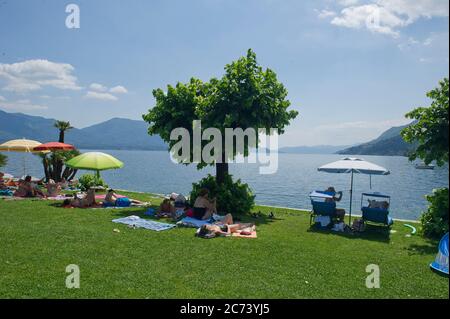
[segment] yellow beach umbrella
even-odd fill
[[[22,139],[17,139],[15,140],[11,140],[6,142],[2,144],[0,144],[0,152],[12,152],[33,153],[46,153],[49,151],[33,151],[34,147],[36,147],[42,144],[42,143],[34,140]],[[24,175],[26,172],[26,167],[25,156],[24,159]]]
[[[15,140],[11,140],[6,142],[2,144],[0,144],[0,152],[22,152],[35,153],[39,153],[40,151],[37,152],[33,150],[35,146],[36,147],[43,144],[37,141],[25,139],[17,139]]]

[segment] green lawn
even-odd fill
[[[418,236],[406,237],[410,230],[397,221],[391,236],[374,228],[363,236],[347,236],[309,230],[309,214],[274,208],[276,220],[261,218],[257,221],[258,239],[222,238],[207,240],[194,237],[194,229],[177,228],[159,233],[112,223],[112,219],[133,214],[142,215],[144,210],[134,208],[118,210],[98,209],[64,209],[49,201],[0,201],[0,298],[7,298],[382,298],[449,298],[449,280],[429,271],[429,263],[435,258],[437,242],[428,242]],[[81,289],[65,288],[66,268],[67,264],[76,264],[81,268]],[[368,289],[365,285],[367,264],[379,264],[381,276],[381,289]],[[135,199],[150,200],[156,204],[160,201],[148,195],[132,194]],[[256,207],[267,214],[270,208]],[[119,233],[112,231],[119,228]]]

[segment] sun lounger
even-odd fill
[[[310,226],[314,218],[318,216],[326,216],[330,218],[330,222],[337,218],[336,211],[336,202],[329,202],[325,201],[326,199],[333,198],[333,195],[329,193],[320,191],[315,191],[309,194],[311,200],[312,208],[310,218]]]
[[[362,193],[361,199],[361,203],[362,219],[367,223],[372,223],[389,227],[393,225],[393,219],[389,216],[390,196],[377,193]],[[373,207],[363,206],[362,204],[365,197],[381,199],[386,200],[387,208]]]

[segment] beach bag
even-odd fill
[[[131,202],[129,198],[123,197],[125,198],[118,198],[116,201],[116,207],[129,207],[131,206]]]
[[[357,232],[363,232],[365,229],[365,225],[364,220],[360,219],[356,219],[358,220],[354,220],[352,225],[352,229]]]

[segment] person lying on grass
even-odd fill
[[[209,190],[205,188],[204,188],[199,191],[198,197],[195,200],[193,209],[194,217],[195,218],[201,220],[206,220],[210,219],[213,215],[213,214],[217,213],[216,203],[216,199],[215,198],[211,199],[209,197]]]
[[[78,198],[75,194],[73,199],[65,199],[63,202],[63,207],[68,207],[85,208],[97,206],[97,204],[95,200],[95,190],[90,188],[87,192],[86,196],[83,198]]]
[[[196,235],[199,237],[208,238],[212,238],[220,236],[229,236],[235,233],[239,233],[242,235],[251,235],[251,232],[244,231],[245,229],[254,227],[254,224],[250,223],[228,224],[219,223],[217,224],[206,224],[201,226]]]
[[[146,203],[137,200],[131,199],[127,197],[120,197],[116,194],[115,193],[113,189],[109,189],[107,193],[103,202],[103,206],[106,207],[112,206],[113,207],[126,207],[131,206],[131,204],[139,205],[143,205]]]

